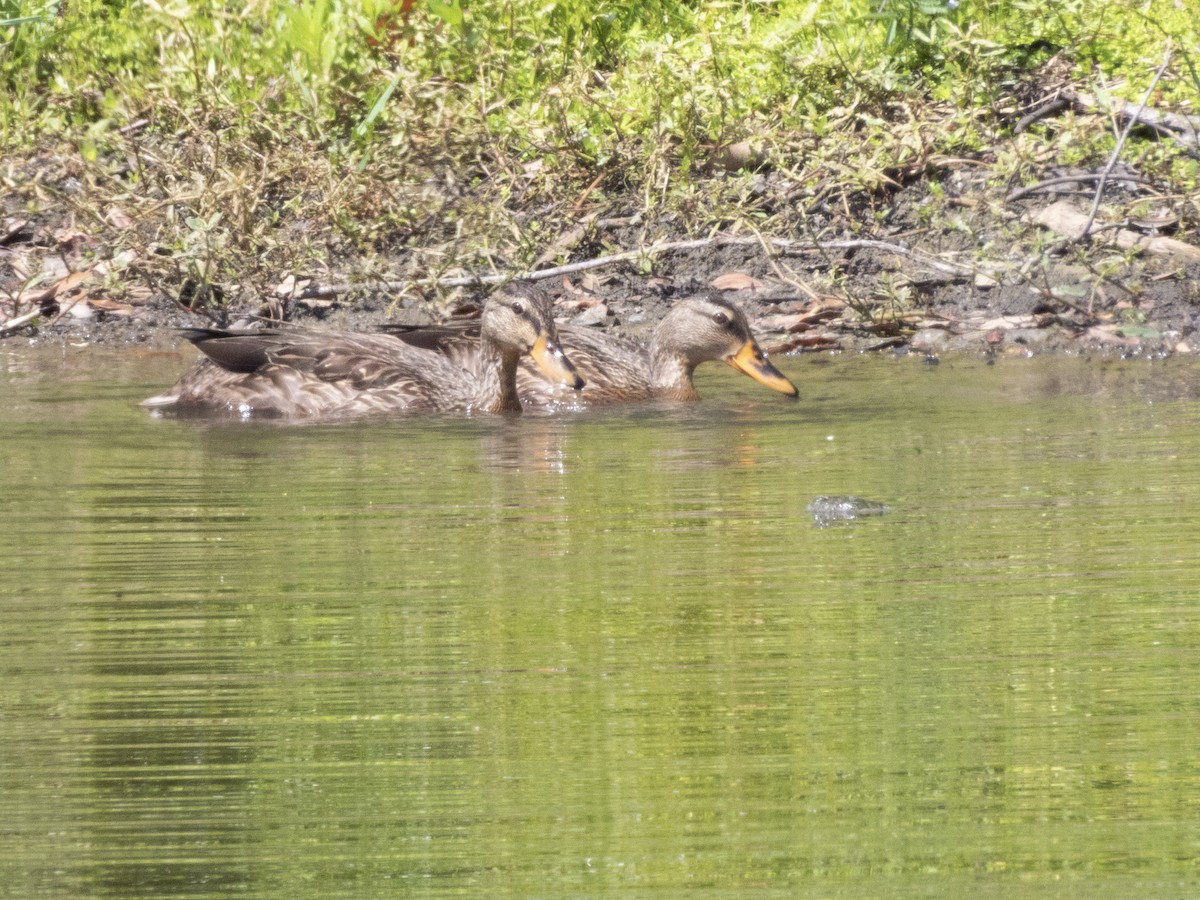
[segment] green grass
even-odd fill
[[[747,139],[776,170],[817,191],[869,199],[905,173],[926,172],[934,159],[982,153],[1011,127],[1018,103],[1036,94],[1042,66],[1057,56],[1074,83],[1135,100],[1148,85],[1169,41],[1176,53],[1154,101],[1164,108],[1198,101],[1200,87],[1188,49],[1200,45],[1198,18],[1170,0],[1064,0],[1057,2],[879,0],[616,3],[587,0],[469,4],[405,0],[262,0],[254,3],[0,0],[0,145],[9,160],[27,160],[47,151],[76,160],[87,189],[79,197],[59,196],[52,180],[10,175],[30,209],[49,202],[72,204],[99,229],[113,204],[133,215],[142,261],[159,280],[265,284],[285,271],[311,271],[352,258],[366,273],[383,274],[399,248],[421,247],[411,265],[430,272],[532,264],[586,202],[636,197],[643,212],[669,211],[700,232],[738,220],[795,232],[805,203],[788,212],[766,207],[747,192],[749,174],[727,173],[712,164],[724,146]],[[1158,169],[1194,186],[1195,165],[1168,153]],[[1094,135],[1077,151],[1095,160]],[[1026,171],[1016,156],[1010,178]]]

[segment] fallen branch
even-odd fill
[[[1078,239],[1086,238],[1097,214],[1107,180],[1118,159],[1133,125],[1144,110],[1154,90],[1169,64],[1173,49],[1168,45],[1163,60],[1155,74],[1142,99],[1136,114],[1128,120],[1098,182],[1090,212],[1078,235]]]
[[[445,288],[500,284],[515,280],[536,281],[667,253],[727,246],[761,245],[792,253],[817,252],[828,250],[850,250],[873,249],[893,253],[937,271],[952,274],[968,274],[974,271],[973,266],[930,258],[901,245],[877,240],[861,239],[821,242],[803,241],[774,237],[740,237],[717,235],[712,237],[683,241],[667,242],[643,248],[541,270],[515,274],[496,274],[461,276],[378,283],[374,285],[354,284],[337,284],[307,287],[295,299],[316,299],[332,297],[358,289],[369,288],[377,290],[398,291],[414,287],[434,287]]]
[[[1110,110],[1119,118],[1125,120],[1127,124],[1142,125],[1194,152],[1200,144],[1200,119],[1179,113],[1166,113],[1146,108],[1146,100],[1139,104],[1123,102]],[[1088,112],[1104,111],[1107,107],[1091,95],[1083,92],[1066,91],[1063,95],[1077,109]]]
[[[1104,231],[1113,231],[1112,241],[1119,247],[1126,249],[1138,249],[1157,254],[1171,255],[1186,261],[1200,261],[1200,247],[1168,237],[1149,237],[1119,226],[1096,226],[1088,224],[1088,217],[1077,209],[1068,201],[1060,201],[1028,215],[1028,219],[1051,230],[1074,239],[1084,235],[1093,237]]]
[[[5,335],[18,330],[30,322],[42,315],[41,310],[37,310],[17,316],[12,317],[0,325],[0,335]]]
[[[1050,98],[1018,121],[1013,130],[1014,134],[1020,134],[1037,121],[1055,114],[1060,111],[1071,106],[1072,101],[1069,97],[1059,94]]]
[[[1005,202],[1011,202],[1037,192],[1066,184],[1095,182],[1103,178],[1102,174],[1093,173],[1061,176],[1047,179],[1016,189],[1005,198]],[[1112,182],[1130,183],[1144,187],[1152,187],[1154,183],[1146,179],[1134,176],[1123,175],[1115,177]]]
[[[1023,132],[1036,122],[1056,114],[1067,108],[1073,108],[1082,112],[1109,112],[1128,124],[1139,125],[1150,129],[1163,137],[1174,141],[1194,153],[1200,145],[1200,119],[1180,113],[1169,113],[1146,107],[1146,103],[1137,104],[1124,102],[1114,105],[1101,102],[1089,93],[1069,90],[1064,90],[1048,98],[1017,122],[1013,129],[1015,134]]]

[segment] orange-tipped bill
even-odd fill
[[[530,351],[530,355],[539,368],[548,378],[578,390],[582,389],[585,383],[574,366],[555,341],[551,341],[546,334],[540,334]]]
[[[732,367],[769,388],[792,397],[798,396],[798,391],[794,384],[771,363],[755,341],[749,340],[734,354],[726,358],[726,362]]]

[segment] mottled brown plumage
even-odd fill
[[[144,400],[145,407],[172,412],[297,419],[340,418],[405,410],[520,412],[516,374],[520,357],[529,356],[549,380],[577,391],[583,382],[558,346],[551,302],[543,293],[527,287],[514,287],[489,299],[483,309],[479,339],[474,342],[474,352],[456,361],[446,354],[418,348],[390,335],[349,333],[292,325],[277,325],[256,331],[238,332],[196,328],[185,333],[205,356],[168,393]]]
[[[562,346],[587,384],[579,393],[567,392],[523,362],[517,377],[517,388],[523,403],[545,407],[613,403],[657,399],[699,400],[692,377],[696,367],[705,361],[723,361],[771,389],[794,397],[798,393],[794,385],[771,364],[755,340],[743,311],[722,297],[692,297],[676,303],[655,329],[647,345],[584,327],[561,326],[558,331]],[[466,365],[478,352],[478,323],[452,323],[432,328],[396,329],[394,334],[417,347],[439,350],[458,365]]]

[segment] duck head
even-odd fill
[[[664,318],[656,330],[653,343],[656,356],[668,356],[682,366],[690,386],[691,374],[697,365],[707,361],[722,361],[772,390],[793,397],[799,396],[794,384],[773,365],[754,337],[744,313],[732,303],[720,297],[687,298],[676,304]]]
[[[532,288],[514,288],[510,288],[492,295],[484,305],[481,320],[482,339],[499,349],[502,357],[514,365],[521,355],[529,355],[547,378],[577,390],[583,389],[584,381],[562,349],[554,320],[552,301],[549,296]]]

